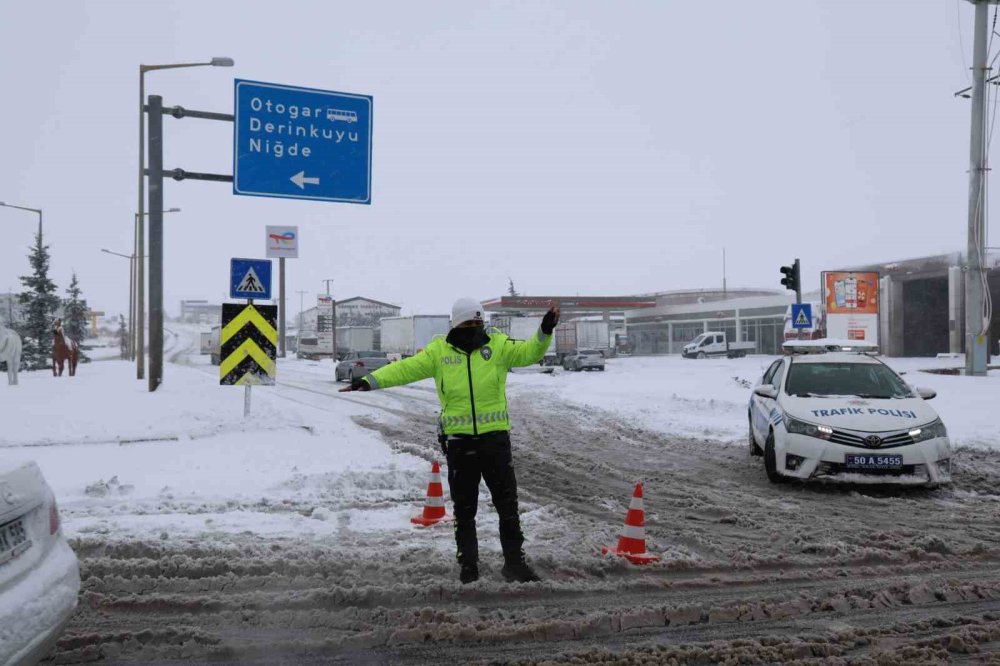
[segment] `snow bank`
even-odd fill
[[[54,378],[47,372],[22,373],[20,387],[0,386],[0,405],[5,413],[24,416],[8,420],[0,437],[0,455],[5,466],[26,459],[36,460],[59,500],[68,537],[90,534],[148,537],[225,534],[305,535],[318,538],[345,533],[411,529],[407,517],[420,508],[430,466],[418,457],[394,452],[379,435],[357,425],[352,418],[372,411],[363,405],[313,393],[314,401],[298,401],[295,392],[277,387],[254,388],[251,418],[243,420],[243,388],[218,386],[217,368],[166,365],[164,384],[153,394],[135,376],[130,362],[110,360],[83,365],[77,377]]]

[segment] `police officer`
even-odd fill
[[[524,539],[519,522],[516,481],[513,467],[505,385],[510,368],[536,364],[543,358],[560,315],[559,308],[555,305],[545,314],[539,330],[529,341],[514,340],[499,332],[486,333],[482,305],[473,298],[461,298],[453,305],[450,331],[445,338],[436,338],[414,356],[383,367],[355,381],[341,392],[390,388],[433,377],[442,409],[439,426],[441,443],[447,457],[449,487],[454,506],[455,532],[461,583],[469,583],[478,579],[478,546],[475,517],[477,512],[480,481],[485,480],[499,516],[499,534],[505,562],[501,572],[505,580],[521,582],[539,581],[538,577],[526,561],[522,547]]]

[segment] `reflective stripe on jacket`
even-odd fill
[[[552,339],[539,330],[530,340],[514,340],[499,332],[490,333],[486,344],[468,354],[449,344],[443,337],[432,340],[425,349],[411,357],[385,366],[364,377],[373,389],[382,389],[406,384],[433,377],[441,405],[441,424],[443,432],[448,435],[474,435],[510,429],[505,391],[507,374],[511,368],[533,365],[541,361]]]

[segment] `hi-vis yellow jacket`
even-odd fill
[[[497,332],[490,332],[488,343],[468,354],[451,345],[443,338],[436,338],[429,343],[426,348],[412,357],[385,366],[364,377],[372,389],[382,389],[406,384],[433,377],[441,405],[441,426],[446,435],[474,435],[510,430],[505,391],[507,373],[511,368],[532,365],[541,360],[549,346],[551,337],[539,331],[528,341],[515,340]]]

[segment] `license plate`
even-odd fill
[[[903,455],[852,454],[846,454],[845,466],[850,469],[864,469],[887,470],[901,469],[903,465]]]
[[[23,553],[31,545],[21,518],[0,526],[0,564],[1,564]]]

